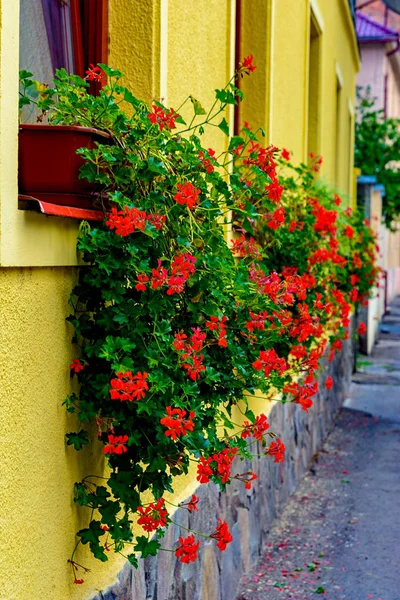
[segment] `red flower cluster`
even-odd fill
[[[258,331],[264,331],[265,329],[265,321],[267,320],[268,316],[266,312],[264,311],[258,315],[250,311],[250,315],[251,319],[250,321],[246,322],[246,329],[251,332]]]
[[[206,322],[206,327],[211,331],[216,331],[218,336],[218,345],[222,347],[227,347],[227,333],[225,324],[227,320],[226,316],[224,316],[220,319],[215,316],[211,316],[209,321]]]
[[[276,171],[276,163],[274,159],[274,153],[278,151],[278,147],[270,146],[267,148],[263,148],[258,144],[251,140],[249,149],[248,150],[248,156],[243,160],[243,164],[247,166],[253,165],[256,166],[269,176],[274,185],[274,189],[271,189],[271,195],[266,187],[268,196],[273,202],[278,203],[284,189],[279,189]]]
[[[281,154],[282,158],[287,161],[291,160],[290,159],[290,152],[285,148],[283,148]]]
[[[331,376],[328,376],[325,382],[325,385],[326,389],[330,390],[333,387],[334,383],[334,382]]]
[[[106,223],[110,230],[115,229],[116,234],[124,237],[136,231],[144,231],[147,222],[151,223],[156,229],[161,230],[166,221],[166,217],[164,215],[154,214],[149,214],[136,208],[130,208],[126,206],[121,210],[119,210],[114,206],[108,216]]]
[[[160,527],[164,527],[168,521],[168,512],[165,507],[165,501],[163,498],[159,498],[156,502],[156,504],[150,503],[145,509],[141,506],[138,507],[137,512],[141,515],[137,522],[145,531],[150,533],[154,531]]]
[[[289,225],[289,232],[293,232],[297,229],[301,232],[304,227],[305,223],[304,221],[291,221]]]
[[[285,209],[282,207],[277,208],[272,215],[267,214],[265,216],[267,220],[267,221],[266,225],[271,229],[276,230],[284,223],[285,219]]]
[[[92,81],[97,82],[103,84],[105,84],[106,80],[106,76],[104,72],[99,66],[95,66],[91,63],[89,67],[86,71],[86,78],[88,81]]]
[[[171,295],[183,292],[185,284],[191,275],[195,273],[196,269],[195,266],[196,258],[188,253],[176,255],[171,264],[171,273],[166,282],[169,288],[167,291],[167,295]]]
[[[201,191],[200,189],[195,187],[191,182],[185,182],[187,183],[177,185],[178,191],[174,196],[174,199],[178,204],[185,205],[190,209],[194,208],[200,203],[199,195]]]
[[[150,277],[144,273],[138,274],[138,282],[135,287],[139,291],[146,291],[150,281],[151,288],[155,290],[164,286],[168,286],[167,295],[177,294],[183,292],[185,284],[189,278],[196,270],[195,266],[196,258],[188,253],[184,253],[175,256],[171,264],[171,270],[169,274],[159,258],[157,268],[153,269]]]
[[[208,173],[211,173],[216,169],[211,161],[211,159],[215,159],[215,152],[212,148],[208,148],[207,153],[207,157],[204,151],[199,151],[198,156],[198,158],[200,162],[203,169]]]
[[[85,366],[81,361],[80,359],[73,359],[72,363],[70,365],[70,369],[76,373],[76,374],[83,370]]]
[[[253,72],[257,67],[253,64],[253,55],[249,55],[249,56],[244,58],[240,64],[239,62],[239,69],[247,74],[249,74]]]
[[[152,124],[158,124],[161,131],[166,126],[170,129],[176,128],[175,121],[178,116],[172,108],[167,112],[161,107],[157,105],[152,105],[153,112],[148,114],[147,116]]]
[[[246,238],[244,234],[241,234],[240,239],[231,240],[232,246],[233,244],[232,252],[240,257],[251,257],[257,259],[261,259],[260,246],[255,242],[254,237]]]
[[[276,438],[265,451],[265,454],[276,457],[275,458],[274,463],[284,462],[284,453],[286,449],[285,446],[280,439],[281,438]]]
[[[332,362],[336,351],[340,352],[342,350],[343,344],[342,340],[339,339],[334,341],[331,347],[331,350],[329,358],[329,362]]]
[[[226,448],[221,452],[213,455],[207,458],[201,457],[198,465],[197,476],[197,480],[201,483],[208,483],[212,476],[216,477],[221,480],[222,483],[228,483],[231,473],[231,466],[238,449],[236,446],[231,448]]]
[[[187,342],[187,335],[183,333],[174,334],[175,340],[173,344],[176,351],[184,351],[181,355],[181,359],[183,362],[183,367],[187,372],[188,376],[195,382],[200,376],[201,372],[205,371],[205,367],[203,364],[204,356],[201,352],[206,338],[206,333],[202,332],[200,328],[192,328],[193,332],[189,342]]]
[[[195,543],[194,535],[190,535],[185,538],[179,537],[179,546],[175,552],[175,556],[183,563],[188,563],[196,561],[199,546],[200,542]]]
[[[131,370],[125,373],[119,372],[117,374],[117,378],[111,379],[111,388],[109,392],[112,400],[117,400],[133,402],[133,400],[139,400],[144,398],[149,387],[147,381],[148,373],[144,372],[139,372],[133,375]]]
[[[160,423],[167,428],[165,435],[173,440],[182,435],[183,436],[194,429],[194,424],[192,419],[195,417],[195,411],[190,411],[189,418],[185,418],[187,414],[185,410],[178,408],[173,408],[170,406],[166,406],[167,416],[160,419]]]
[[[358,327],[357,329],[357,333],[360,335],[365,335],[365,334],[367,330],[367,328],[365,324],[366,323],[360,322]]]
[[[260,351],[259,355],[259,359],[252,363],[253,367],[257,370],[263,370],[265,377],[269,377],[272,371],[277,371],[281,375],[288,369],[288,365],[284,357],[280,358],[276,353],[275,349],[270,349],[265,351]]]
[[[336,210],[330,210],[326,209],[316,200],[312,200],[313,207],[312,214],[315,214],[316,220],[314,226],[314,230],[319,233],[326,233],[331,235],[335,235],[337,230],[336,223],[337,218],[338,214]]]
[[[271,184],[267,185],[265,189],[266,189],[268,196],[268,197],[272,202],[276,204],[280,202],[284,189],[284,187],[280,185],[279,184],[277,179],[274,179]]]
[[[240,436],[245,439],[252,436],[259,441],[263,440],[264,433],[269,429],[269,425],[265,414],[261,413],[261,414],[257,416],[254,424],[252,424],[248,421],[245,421],[242,426],[243,430]]]
[[[299,342],[305,341],[312,336],[316,338],[322,337],[323,329],[319,317],[315,315],[310,315],[309,310],[309,306],[305,303],[301,303],[297,305],[299,317],[295,319],[289,333],[291,337],[296,337]]]
[[[219,518],[219,523],[214,533],[210,535],[210,538],[217,540],[217,547],[222,551],[224,551],[229,543],[234,539],[229,531],[227,523]]]
[[[197,505],[199,502],[199,498],[194,494],[193,493],[189,502],[184,503],[180,503],[179,507],[186,508],[191,513],[199,511],[198,510]]]
[[[354,228],[349,225],[347,225],[344,230],[344,234],[350,239],[352,239],[354,236]]]
[[[312,407],[313,403],[311,399],[318,391],[318,382],[314,378],[312,371],[311,371],[304,380],[303,386],[298,383],[292,383],[288,384],[283,387],[283,393],[288,394],[294,395],[293,396],[292,402],[301,405],[302,409],[306,412]]]
[[[111,434],[108,437],[108,444],[104,448],[104,454],[117,454],[119,455],[127,451],[127,446],[125,445],[129,438],[127,435],[119,436],[115,436]]]

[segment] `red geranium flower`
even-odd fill
[[[334,383],[334,382],[331,376],[328,376],[325,382],[325,385],[326,389],[330,390],[333,387]]]
[[[157,105],[153,105],[153,112],[146,115],[152,124],[158,124],[161,132],[166,125],[170,129],[176,128],[175,121],[178,116],[172,108],[167,112],[161,107]]]
[[[218,541],[217,545],[220,550],[223,551],[226,549],[227,544],[228,544],[234,539],[229,531],[227,523],[219,518],[219,524],[216,528],[215,532],[209,537]]]
[[[344,232],[346,236],[350,239],[352,239],[354,236],[354,229],[349,225],[348,224],[345,228]]]
[[[210,478],[213,474],[213,470],[210,466],[211,461],[212,463],[212,458],[210,457],[207,458],[201,457],[197,469],[197,476],[196,478],[201,484],[210,482]]]
[[[264,433],[268,430],[270,426],[269,426],[266,415],[262,413],[258,416],[257,416],[254,424],[250,424],[247,420],[243,424],[243,431],[240,436],[245,439],[253,435],[256,440],[262,441]]]
[[[144,372],[139,372],[133,375],[131,370],[125,373],[119,372],[117,374],[117,378],[111,379],[111,388],[109,392],[112,400],[117,400],[133,402],[133,400],[139,400],[145,397],[146,392],[149,388],[147,381],[148,373]]]
[[[253,64],[253,55],[249,55],[248,57],[244,58],[240,64],[244,72],[248,74],[252,73],[257,67]]]
[[[199,196],[201,190],[197,188],[190,182],[185,182],[187,183],[177,185],[178,191],[174,196],[174,199],[178,204],[185,205],[190,209],[192,209],[200,203]]]
[[[106,76],[104,72],[99,66],[95,66],[91,63],[89,67],[86,71],[86,79],[89,81],[93,81],[101,83],[105,83]]]
[[[277,204],[281,199],[282,193],[283,195],[284,187],[280,185],[279,186],[278,180],[274,180],[271,184],[267,185],[266,188],[265,188],[268,194],[268,198],[274,203]]]
[[[366,323],[360,322],[358,327],[357,331],[359,335],[365,335],[365,334],[367,330],[367,328],[365,324]]]
[[[166,427],[165,436],[170,436],[172,440],[176,440],[178,436],[182,435],[182,436],[186,435],[189,431],[193,431],[194,427],[193,419],[195,415],[194,411],[190,411],[189,418],[184,419],[187,413],[184,409],[168,407],[166,407],[167,412],[167,416],[160,419],[160,423]]]
[[[168,517],[168,511],[164,508],[165,501],[163,498],[159,498],[156,502],[156,504],[150,503],[145,509],[141,506],[138,507],[137,512],[141,515],[137,522],[140,526],[141,525],[146,532],[150,532],[154,531],[160,527],[164,527],[167,523]]]
[[[80,359],[73,359],[72,363],[70,365],[70,369],[76,373],[78,373],[83,370],[85,366],[81,361]]]
[[[270,445],[267,449],[265,453],[271,456],[275,456],[275,463],[282,462],[284,462],[284,458],[285,446],[281,441],[280,438],[276,438]]]
[[[194,535],[190,535],[185,538],[179,537],[179,546],[175,552],[175,556],[183,563],[193,562],[197,559],[197,554],[200,542],[195,543]]]
[[[186,503],[181,503],[180,506],[184,508],[187,508],[190,513],[197,512],[198,510],[197,505],[199,502],[199,498],[194,494],[192,494],[191,499]]]
[[[129,438],[127,435],[119,436],[115,436],[111,434],[108,437],[108,445],[105,446],[104,451],[105,454],[122,454],[127,451],[127,447],[125,444]]]
[[[290,159],[290,152],[285,148],[283,148],[281,154],[283,159],[287,161],[291,160]]]

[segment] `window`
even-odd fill
[[[308,154],[312,153],[316,156],[320,154],[320,109],[320,99],[321,75],[320,71],[321,67],[321,34],[313,14],[311,12],[310,27],[309,54],[308,89],[308,138],[307,140]]]
[[[56,69],[62,67],[83,77],[87,68],[90,63],[107,62],[108,48],[108,0],[20,0],[20,68],[33,72],[36,78],[44,83],[50,84]],[[99,88],[94,84],[91,90],[95,94]]]
[[[341,130],[342,86],[342,79],[337,72],[336,81],[336,87],[335,110],[335,126],[334,141],[335,145],[334,149],[335,163],[335,183],[337,187],[340,187],[341,164],[340,165],[341,151],[341,146],[340,148],[342,131]]]

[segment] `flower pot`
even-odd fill
[[[18,177],[19,193],[50,203],[69,206],[91,207],[101,188],[96,184],[90,183],[85,179],[79,179],[80,168],[84,163],[82,157],[76,154],[76,150],[83,147],[96,148],[95,142],[106,143],[110,136],[108,134],[95,129],[77,126],[70,126],[25,124],[19,126],[19,173]]]

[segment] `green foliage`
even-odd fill
[[[389,228],[398,220],[400,213],[400,174],[399,170],[400,158],[400,120],[396,118],[386,118],[384,111],[375,109],[375,99],[371,97],[370,90],[364,90],[358,89],[358,100],[357,117],[355,131],[355,166],[361,169],[363,175],[371,175],[376,176],[378,183],[385,185],[385,195],[383,199],[383,210],[386,224]]]
[[[345,336],[352,304],[365,299],[376,278],[374,236],[359,215],[339,206],[340,200],[312,176],[315,165],[292,166],[275,147],[264,148],[257,143],[257,133],[246,127],[242,135],[229,138],[221,157],[202,146],[201,136],[207,127],[217,126],[228,136],[227,105],[241,101],[241,93],[234,84],[244,66],[224,89],[216,91],[216,101],[207,114],[199,102],[190,96],[194,111],[193,123],[187,128],[177,114],[156,101],[151,109],[121,85],[121,73],[101,64],[109,79],[97,97],[87,94],[87,81],[59,70],[54,87],[45,93],[51,100],[50,122],[93,126],[110,135],[110,143],[79,150],[85,161],[81,175],[96,183],[108,199],[104,223],[81,225],[78,244],[84,263],[71,300],[75,313],[69,318],[81,359],[74,368],[81,390],[64,401],[68,411],[76,413],[81,424],[95,422],[109,462],[110,475],[100,486],[92,476],[75,485],[75,503],[90,510],[90,526],[77,534],[99,560],[106,560],[105,548],[120,552],[134,544],[128,560],[137,567],[137,558],[157,554],[167,517],[157,523],[158,510],[143,499],[145,491],[157,500],[173,490],[173,478],[188,472],[190,461],[202,462],[212,465],[208,478],[223,489],[234,477],[247,484],[246,474],[231,475],[228,464],[234,457],[251,459],[254,441],[245,439],[260,426],[260,418],[248,407],[248,396],[261,394],[272,400],[297,402],[307,411],[318,388],[314,374],[328,341],[338,344]],[[149,509],[157,538],[132,535],[131,522]],[[282,460],[274,433],[264,430],[258,435],[260,451]],[[87,430],[67,434],[68,443],[78,449],[90,441]],[[232,228],[234,240],[228,246],[224,228]],[[234,410],[243,417],[230,418]],[[126,113],[123,102],[130,104]]]

